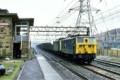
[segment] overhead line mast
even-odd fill
[[[76,23],[75,27],[76,27],[75,31],[77,31],[77,28],[81,26],[86,26],[90,28],[90,35],[94,35],[94,31],[98,32],[97,31],[97,27],[96,27],[92,13],[92,11],[96,11],[96,14],[99,10],[100,12],[100,10],[93,8],[91,10],[90,0],[79,0],[80,4],[79,8],[79,12]],[[77,10],[77,7],[76,7],[72,9],[69,10]]]

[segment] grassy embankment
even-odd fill
[[[9,69],[14,68],[13,72],[11,73],[5,74],[4,76],[0,76],[0,80],[14,80],[15,76],[16,78],[17,73],[20,69],[21,65],[23,64],[23,60],[17,60],[13,61],[8,61],[4,62],[0,61],[1,64],[5,66],[6,71],[6,73]]]

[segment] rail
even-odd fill
[[[81,78],[84,80],[90,80],[90,79],[81,74],[77,72],[73,69],[72,69],[64,64],[62,63],[60,62],[62,61],[57,60],[50,56],[43,54],[47,59],[51,59],[57,63],[61,65],[67,69],[72,73]]]

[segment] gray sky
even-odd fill
[[[54,18],[56,17],[60,10],[61,6],[64,1],[62,0],[0,0],[0,8],[6,9],[5,8],[9,10],[9,12],[16,13],[18,13],[19,17],[31,17],[35,18],[35,25],[45,25]]]
[[[63,13],[62,14],[58,16],[61,16],[64,12],[68,11],[68,10],[72,5],[78,1],[80,0],[0,0],[0,8],[4,9],[8,9],[10,11],[8,12],[14,13],[18,13],[18,15],[20,18],[25,17],[30,17],[35,18],[35,26],[40,26],[47,25],[52,20],[57,17],[59,13]],[[101,10],[102,14],[99,13],[93,16],[96,16],[94,17],[96,22],[95,22],[98,29],[99,33],[102,31],[110,30],[114,28],[120,28],[120,21],[119,23],[120,19],[120,6],[117,5],[120,5],[120,0],[91,0],[91,5],[95,7],[96,8]],[[76,19],[77,17],[77,13],[68,18],[63,22],[62,23],[61,25],[66,26],[75,26]],[[72,2],[71,5],[64,10],[64,8],[71,2]],[[119,6],[115,8],[112,7],[115,7],[115,6]],[[114,8],[113,9],[112,9],[110,8]],[[108,16],[111,15],[113,16]],[[108,10],[110,11],[107,11]],[[115,15],[112,15],[113,14]],[[109,17],[106,17],[107,16]]]
[[[78,1],[80,0],[73,0],[73,1],[71,0],[0,0],[0,8],[7,9],[10,11],[8,12],[17,13],[18,13],[19,17],[31,17],[35,18],[35,25],[46,25],[60,13],[68,4],[72,1],[72,3],[64,12],[68,10],[72,5],[73,4]],[[98,9],[99,9],[103,12],[112,8],[115,6],[120,5],[120,0],[91,0],[91,5]],[[105,23],[102,23],[102,24],[98,22],[96,22],[100,24],[97,24],[99,31],[103,30],[110,29],[114,28],[114,27],[118,27],[119,24],[117,23],[116,25],[116,19],[115,21],[113,18],[112,23],[110,22],[112,21],[105,21]],[[70,25],[74,26],[76,21],[76,17],[74,15],[71,19],[69,18],[62,25],[68,26]],[[105,14],[105,16],[112,13],[113,12],[108,12],[108,13],[103,14],[103,17]],[[112,24],[113,25],[111,27],[106,27],[105,28],[105,24],[106,26],[110,26],[111,24]],[[117,10],[113,9],[115,10],[111,10],[114,12],[117,11]],[[101,27],[99,26],[104,26],[104,29]],[[119,11],[120,7],[118,7],[118,9]],[[101,15],[99,15],[100,17],[101,19]],[[111,17],[114,18],[114,17],[115,16]],[[112,27],[114,25],[116,26]],[[77,15],[76,13],[75,15]],[[74,18],[74,22],[73,20]],[[103,21],[102,19],[101,21]],[[101,1],[103,2],[100,2]]]

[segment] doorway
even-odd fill
[[[21,58],[21,50],[20,49],[21,43],[14,43],[13,52],[13,58]]]

